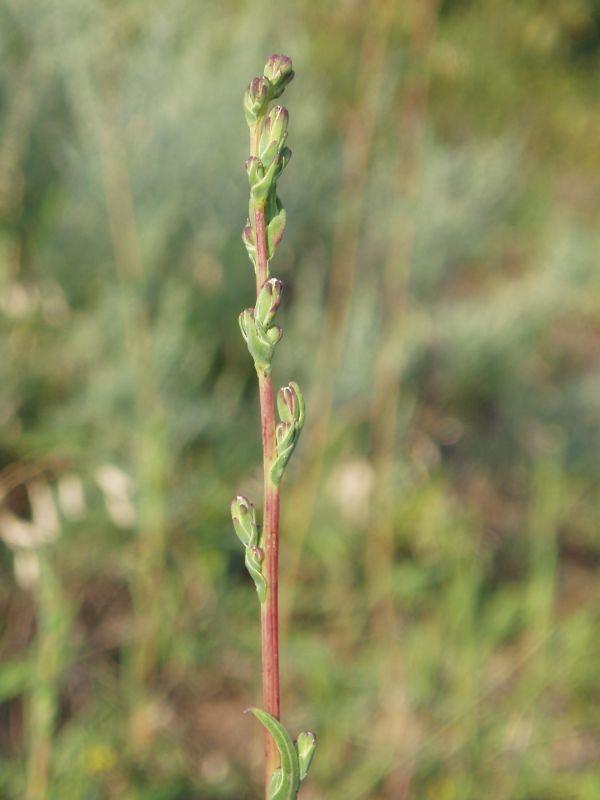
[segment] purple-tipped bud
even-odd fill
[[[244,97],[244,108],[247,122],[249,126],[255,125],[259,117],[263,116],[267,109],[272,88],[268,79],[263,76],[253,79],[247,88]]]
[[[254,316],[261,324],[265,329],[269,327],[281,303],[283,288],[283,282],[276,278],[271,278],[264,283],[258,296]]]
[[[287,136],[287,131],[289,120],[289,112],[285,107],[277,105],[269,113],[266,120],[266,129],[271,140],[277,142],[280,148]]]
[[[277,407],[281,421],[276,427],[277,458],[273,463],[270,473],[271,478],[275,484],[279,484],[289,459],[296,445],[301,430],[303,426],[305,413],[303,397],[298,386],[295,382],[291,382],[286,386],[282,387],[277,394]]]
[[[286,422],[294,425],[298,427],[302,426],[304,419],[304,403],[302,395],[298,386],[295,382],[290,382],[287,386],[281,387],[277,395],[277,405],[280,418],[282,422]]]
[[[282,387],[279,391],[279,397],[281,398],[280,409],[280,414],[281,418],[291,422],[293,421],[295,416],[296,400],[295,394],[289,385]]]
[[[264,69],[264,75],[269,81],[271,85],[271,100],[280,96],[289,82],[293,79],[294,73],[291,59],[285,55],[273,54],[269,59]]]
[[[246,497],[238,496],[232,501],[231,508],[231,514],[236,534],[244,546],[251,546],[258,540],[258,532],[254,507]]]

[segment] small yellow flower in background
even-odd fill
[[[426,796],[427,800],[457,800],[456,786],[455,782],[449,778],[441,778],[430,785],[426,791]]]
[[[85,771],[90,774],[109,772],[114,769],[117,763],[117,755],[114,749],[107,745],[96,745],[86,750],[82,755],[82,766]]]

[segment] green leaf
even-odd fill
[[[256,269],[256,244],[254,231],[249,219],[248,219],[242,231],[242,240],[252,263]]]
[[[257,205],[264,207],[271,189],[274,185],[276,179],[281,173],[287,161],[283,164],[281,154],[278,153],[265,171],[264,166],[260,160],[255,158],[254,161],[258,161],[260,166],[252,164],[248,172],[252,199]]]
[[[269,259],[273,258],[277,247],[283,236],[286,223],[286,211],[282,207],[279,212],[269,223],[267,227],[267,246]]]
[[[286,730],[277,719],[263,710],[256,708],[249,709],[273,737],[280,756],[281,766],[274,771],[271,782],[269,800],[296,800],[298,794],[300,782],[300,767],[298,755],[291,738]]]

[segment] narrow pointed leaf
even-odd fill
[[[267,237],[268,257],[271,259],[274,255],[277,247],[283,237],[286,223],[286,211],[282,208],[279,213],[269,222],[267,229]]]
[[[271,786],[269,800],[296,800],[300,782],[300,769],[298,755],[291,738],[286,730],[277,719],[263,710],[256,708],[251,708],[250,710],[272,736],[280,755],[281,763],[280,770],[276,770]]]

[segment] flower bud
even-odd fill
[[[247,309],[239,315],[239,324],[243,338],[253,359],[257,371],[265,375],[270,374],[274,348],[281,338],[283,332],[279,326],[272,326],[267,328],[256,318],[254,309]]]
[[[271,278],[264,283],[259,293],[256,304],[254,314],[255,318],[262,324],[264,328],[268,328],[273,320],[281,302],[283,287],[283,282],[276,278]]]
[[[285,107],[279,105],[270,110],[265,122],[265,129],[268,133],[270,140],[277,142],[279,148],[282,146],[287,136],[287,131],[289,120],[289,113]]]
[[[253,79],[247,88],[244,97],[244,108],[247,122],[249,126],[255,125],[259,117],[264,115],[267,109],[269,101],[269,97],[272,90],[269,80],[262,76]]]
[[[317,743],[316,735],[312,732],[308,731],[299,733],[295,746],[298,756],[300,771],[300,780],[302,781],[306,776],[313,760]]]
[[[265,120],[264,126],[260,142],[260,156],[266,169],[268,168],[278,156],[284,145],[287,135],[287,130],[289,119],[289,112],[282,106],[276,106],[270,111]]]
[[[231,508],[231,515],[235,531],[242,544],[247,547],[256,545],[258,538],[258,530],[256,520],[255,509],[248,499],[243,496],[238,496],[232,501]]]
[[[295,448],[303,426],[305,413],[303,397],[298,386],[295,382],[291,382],[286,386],[282,387],[277,394],[277,407],[281,421],[276,427],[276,440],[277,456],[271,467],[270,474],[271,479],[276,485],[280,482],[288,461]]]
[[[296,401],[294,393],[290,386],[285,386],[279,389],[277,400],[277,404],[280,418],[288,423],[292,423],[294,420],[294,413],[296,405]]]
[[[302,395],[298,386],[295,382],[290,382],[287,386],[281,387],[277,395],[277,406],[280,418],[284,422],[292,424],[298,427],[302,426],[304,419],[304,403]]]
[[[264,75],[269,81],[271,85],[271,100],[280,96],[289,82],[293,79],[294,75],[291,59],[284,55],[274,54],[269,59],[264,69]]]

